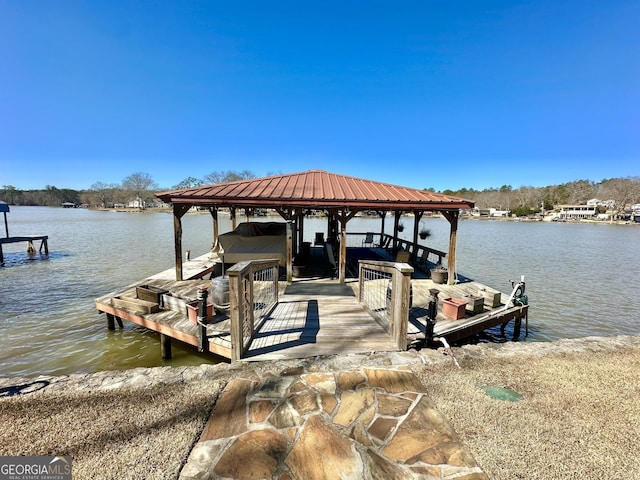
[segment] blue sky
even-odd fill
[[[446,189],[555,184],[576,180],[640,175],[640,1],[328,1],[259,1],[161,2],[0,0],[0,184],[23,188],[89,188],[94,182],[119,183],[131,173],[146,172],[165,189],[190,176],[199,178],[214,171],[249,170],[258,176],[318,169],[418,188]]]

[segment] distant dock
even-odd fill
[[[33,236],[20,236],[12,237],[0,238],[0,265],[4,263],[4,258],[2,246],[4,244],[10,244],[14,243],[27,242],[27,254],[36,254],[36,249],[33,242],[39,241],[41,242],[38,251],[39,253],[47,255],[49,254],[48,245],[48,235],[35,235]]]
[[[14,236],[9,236],[9,232],[7,219],[7,215],[10,211],[10,208],[8,204],[4,202],[0,202],[0,212],[3,212],[6,237],[4,238],[0,238],[0,265],[4,265],[4,257],[2,245],[7,244],[26,242],[27,244],[27,254],[31,255],[36,253],[34,242],[39,241],[41,242],[38,250],[41,254],[43,253],[48,256],[49,252],[48,247],[48,235],[42,235]]]

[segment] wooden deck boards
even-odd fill
[[[131,309],[117,308],[112,305],[111,298],[118,296],[122,298],[136,298],[136,286],[149,285],[167,290],[174,296],[186,300],[195,300],[198,288],[202,285],[209,285],[210,280],[188,280],[182,281],[160,280],[152,277],[131,285],[120,291],[114,292],[96,299],[96,307],[99,312],[107,313],[176,339],[194,346],[199,346],[198,328],[187,318],[186,311],[182,313],[171,310],[161,310],[156,313],[145,314]],[[209,342],[209,351],[230,359],[230,328],[228,319],[215,320],[220,317],[214,317],[214,322],[207,326],[207,335]]]
[[[213,271],[216,263],[221,263],[217,255],[217,254],[208,253],[188,261],[183,262],[183,280],[191,280],[205,277]],[[175,267],[172,267],[148,278],[154,280],[176,280]]]
[[[527,307],[503,307],[509,298],[508,294],[502,293],[499,307],[492,307],[485,302],[482,313],[474,314],[467,311],[464,318],[457,320],[445,317],[440,308],[434,330],[434,335],[446,337],[450,341],[456,341],[475,334],[492,327],[512,320],[517,317],[527,318]],[[414,293],[414,303],[410,313],[408,333],[411,339],[424,332],[424,317],[427,313],[427,308],[430,297],[429,289],[435,288],[440,291],[438,298],[440,303],[446,297],[463,298],[477,294],[479,290],[490,289],[484,284],[474,281],[467,281],[454,285],[448,285],[436,284],[429,279],[412,281]]]
[[[292,285],[280,281],[279,303],[258,329],[242,360],[257,361],[325,355],[397,350],[388,334],[357,301],[358,282],[353,279],[342,285],[336,280],[321,278],[296,280]],[[115,296],[122,298],[136,298],[136,287],[144,284],[167,290],[174,296],[187,300],[195,300],[200,285],[208,285],[210,281],[200,279],[213,270],[214,262],[208,256],[192,260],[188,270],[190,277],[198,280],[174,281],[175,271],[171,269],[96,299],[97,309],[194,346],[199,346],[198,327],[189,321],[185,312],[166,310],[148,314],[113,306],[111,300]],[[412,280],[413,299],[408,328],[408,342],[422,335],[430,296],[429,289],[436,288],[440,291],[439,300],[449,297],[463,298],[468,295],[476,295],[479,290],[489,288],[479,282],[465,281],[456,285],[436,284],[428,279],[416,278]],[[440,308],[434,334],[454,341],[517,318],[526,318],[526,312],[520,307],[511,307],[496,313],[502,306],[494,308],[485,305],[483,313],[475,315],[469,313],[460,320],[445,319]],[[225,358],[231,358],[230,321],[223,315],[216,315],[213,323],[207,326],[209,351]],[[508,300],[508,295],[501,294],[502,304]]]
[[[243,360],[270,360],[342,353],[355,353],[395,349],[389,336],[359,304],[354,296],[317,295],[311,298],[307,295],[285,295],[280,298],[280,302],[270,317],[261,327],[249,347]]]

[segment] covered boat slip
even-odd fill
[[[428,333],[425,326],[432,290],[438,288],[442,309],[438,308],[435,335],[455,341],[501,323],[526,318],[528,308],[501,304],[502,295],[494,291],[487,304],[477,302],[480,292],[492,289],[459,277],[455,269],[459,210],[473,207],[474,203],[466,199],[316,170],[157,193],[157,198],[173,206],[175,273],[164,272],[96,300],[97,310],[107,314],[109,328],[115,328],[114,320],[125,319],[160,333],[164,357],[170,356],[170,339],[174,338],[232,360],[248,359],[255,360],[383,350],[404,350],[411,341]],[[182,249],[182,217],[193,207],[208,210],[212,217],[213,243],[218,257],[184,261]],[[221,314],[206,322],[205,294],[199,290],[208,274],[215,271],[216,262],[224,262],[229,281],[228,317]],[[267,242],[259,237],[255,226],[248,225],[249,233],[236,230],[236,211],[244,211],[248,218],[253,210],[273,209],[282,217],[284,226]],[[435,250],[418,242],[420,220],[426,212],[440,213],[450,224],[448,253]],[[319,212],[327,218],[326,238],[305,243],[305,217]],[[348,223],[358,214],[379,215],[380,232],[349,232]],[[458,310],[456,315],[444,312],[445,300],[462,300],[468,296],[473,305],[470,312]],[[218,217],[219,209],[228,210],[232,221],[232,235],[220,235]],[[446,264],[449,273],[447,284],[436,284],[429,276],[431,267]],[[413,238],[409,241],[400,239],[401,216],[413,215]],[[199,294],[198,320],[188,320],[186,304],[195,300]],[[386,214],[391,214],[394,232],[389,235],[385,226]],[[156,295],[155,302],[142,301],[141,295]],[[326,260],[318,272],[312,271],[318,260]],[[280,278],[281,267],[287,273]]]

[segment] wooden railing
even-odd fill
[[[398,238],[395,244],[395,250],[403,250],[411,252],[412,260],[415,265],[421,267],[426,267],[430,263],[436,265],[446,265],[445,259],[448,253],[427,246],[404,239]],[[392,253],[394,249],[393,236],[385,233],[385,234],[374,233],[372,248],[377,248],[383,251]],[[366,238],[367,232],[348,232],[347,237],[347,247],[359,247],[364,245],[363,241]],[[395,261],[395,257],[389,259]]]
[[[235,361],[241,358],[251,342],[254,332],[259,328],[263,321],[271,312],[278,302],[278,271],[279,263],[277,259],[257,260],[239,262],[227,270],[229,277],[230,311],[231,360]]]
[[[359,303],[368,310],[388,332],[392,340],[398,349],[405,350],[407,346],[407,334],[411,296],[411,275],[414,270],[411,266],[405,263],[401,263],[378,261],[360,260],[359,265]]]

